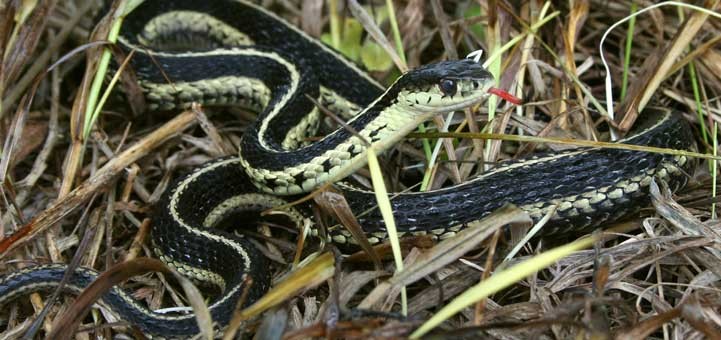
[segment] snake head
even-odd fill
[[[434,114],[462,109],[483,101],[489,96],[488,90],[493,86],[493,76],[478,63],[470,59],[447,61],[426,65],[407,72],[403,75],[392,85],[387,94],[392,92],[397,94],[397,103],[404,106],[411,111],[426,114],[430,113]]]

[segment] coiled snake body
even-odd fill
[[[434,114],[461,109],[484,100],[492,81],[490,74],[472,60],[441,62],[407,72],[385,91],[375,81],[344,58],[266,10],[244,1],[178,1],[146,1],[131,13],[124,24],[121,44],[127,49],[137,49],[133,64],[151,110],[177,110],[197,101],[206,105],[236,105],[260,112],[258,119],[243,135],[239,157],[218,159],[177,180],[162,198],[153,219],[152,240],[157,256],[186,276],[221,287],[223,294],[209,306],[215,323],[226,324],[243,289],[243,279],[249,275],[255,280],[250,290],[250,301],[266,292],[270,277],[263,258],[249,241],[213,228],[226,216],[240,209],[269,209],[286,203],[276,196],[306,193],[325,183],[338,181],[364,165],[367,149],[386,150]],[[427,233],[440,238],[449,237],[466,224],[479,219],[506,203],[515,203],[536,220],[556,209],[543,234],[576,233],[607,223],[638,210],[649,202],[647,190],[653,178],[665,179],[674,189],[686,184],[685,173],[694,163],[686,157],[623,150],[582,148],[506,162],[467,183],[432,192],[401,194],[391,199],[400,232]],[[103,297],[103,301],[122,317],[148,333],[167,337],[188,336],[198,332],[193,315],[160,315],[138,304],[118,287]],[[692,149],[694,140],[683,120],[666,110],[646,110],[633,135],[623,142],[677,149]],[[55,287],[64,273],[65,266],[53,265],[23,269],[8,275],[0,281],[0,304],[32,291]],[[307,145],[303,141],[317,129],[321,114],[309,97],[341,116],[351,117],[346,128],[338,129],[317,142]],[[373,210],[359,218],[372,243],[381,241],[385,234],[381,215]],[[374,205],[373,193],[342,185],[354,211],[361,212]],[[97,275],[90,269],[79,269],[66,289],[77,292]],[[340,229],[330,234],[335,242],[350,242],[350,236]],[[292,209],[287,215],[298,222],[304,216]]]

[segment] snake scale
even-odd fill
[[[484,101],[492,84],[492,76],[473,60],[436,62],[405,73],[386,90],[354,64],[262,7],[243,1],[221,0],[178,0],[174,1],[145,1],[125,19],[119,44],[125,51],[136,50],[132,64],[151,111],[177,111],[197,102],[210,106],[237,106],[258,112],[258,120],[244,132],[238,156],[215,160],[178,179],[162,197],[153,216],[152,241],[156,256],[187,277],[219,287],[223,294],[208,306],[218,327],[227,324],[248,276],[254,278],[247,301],[254,301],[268,289],[270,276],[265,259],[247,239],[213,228],[240,210],[263,210],[287,203],[281,196],[304,194],[322,185],[338,181],[364,166],[369,146],[380,152],[391,148],[420,123],[439,113],[462,109]],[[668,182],[674,190],[683,186],[695,161],[686,157],[615,149],[581,148],[555,153],[541,153],[525,158],[507,161],[465,183],[435,191],[394,195],[391,204],[401,233],[428,234],[440,239],[452,236],[466,224],[480,219],[506,203],[514,203],[537,221],[554,208],[555,212],[541,234],[579,234],[631,214],[649,203],[648,188],[654,178]],[[168,337],[188,337],[199,331],[193,314],[157,314],[138,303],[119,287],[104,295],[102,303],[147,334]],[[663,109],[647,109],[626,143],[677,149],[694,149],[693,135],[679,115]],[[63,265],[46,265],[17,270],[0,279],[0,305],[29,292],[54,288],[67,268]],[[305,142],[319,127],[323,115],[311,98],[338,115],[349,119],[346,127],[337,129],[314,143]],[[358,217],[372,244],[385,239],[384,223],[377,209]],[[340,184],[354,212],[363,212],[376,203],[372,192]],[[79,268],[65,289],[77,293],[98,275],[94,270]],[[340,228],[329,231],[332,240],[339,243],[353,242],[348,232]],[[297,223],[305,217],[301,212],[291,208],[286,215]]]

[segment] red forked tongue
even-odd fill
[[[515,105],[520,105],[522,104],[522,100],[507,92],[501,89],[492,87],[488,91],[488,93],[495,95]]]

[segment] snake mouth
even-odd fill
[[[504,90],[492,86],[492,82],[487,82],[483,88],[487,90],[479,92],[475,90],[470,94],[466,94],[467,98],[452,104],[441,107],[435,107],[427,105],[417,104],[416,107],[422,110],[436,114],[465,109],[465,108],[480,104],[488,99],[492,95],[500,98],[514,105],[522,105],[524,101]],[[480,80],[474,80],[477,82]]]
[[[460,110],[485,102],[490,95],[488,94],[483,94],[471,97],[457,102],[453,104],[442,107],[434,107],[419,105],[419,108],[435,114],[448,112]]]
[[[419,110],[435,114],[461,110],[484,102],[492,94],[488,91],[492,89],[493,82],[492,79],[482,78],[472,78],[468,79],[457,79],[457,89],[454,94],[445,94],[441,93],[430,95],[429,100],[425,101],[421,100],[416,102],[413,106]]]

